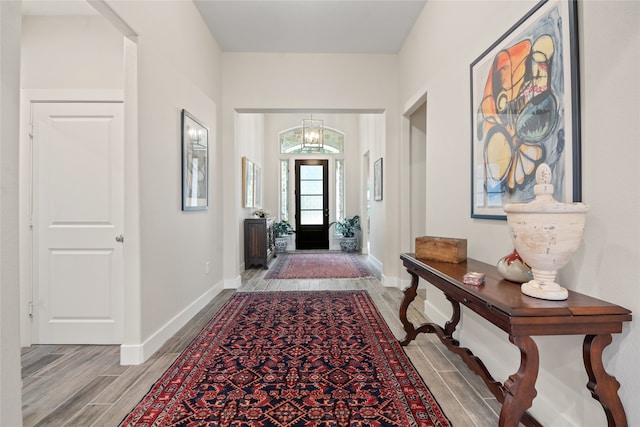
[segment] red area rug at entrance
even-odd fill
[[[135,408],[122,422],[121,426],[210,426],[259,427],[277,426],[296,427],[363,426],[450,426],[448,420],[389,329],[366,291],[291,291],[236,293],[187,348]]]
[[[372,274],[365,264],[360,259],[361,255],[343,252],[323,252],[321,253],[289,253],[279,254],[276,261],[265,276],[264,279],[314,279],[337,278],[349,278],[372,277]]]

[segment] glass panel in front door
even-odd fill
[[[323,180],[323,165],[300,165],[300,225],[322,225],[324,220],[323,209],[323,201],[324,197],[323,190],[324,185]]]

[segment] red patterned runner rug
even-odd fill
[[[327,252],[325,253],[289,253],[279,254],[269,272],[265,275],[265,279],[314,279],[337,278],[349,278],[372,277],[371,273],[367,267],[360,259],[361,255],[342,252]]]
[[[362,426],[450,426],[449,421],[407,357],[366,291],[288,291],[290,292],[237,293],[229,300],[126,418],[120,426],[202,426],[263,427],[274,426],[297,427]]]

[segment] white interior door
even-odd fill
[[[123,231],[124,204],[123,135],[123,103],[33,102],[32,108],[33,151],[34,305],[33,342],[41,344],[120,344],[123,336],[123,243],[115,240]]]

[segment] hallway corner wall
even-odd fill
[[[19,158],[19,125],[21,2],[4,2],[0,3],[0,186],[2,190],[0,194],[0,324],[0,410],[0,426],[22,426],[22,400],[21,393],[15,390],[21,390],[21,362],[19,324],[20,299],[19,294],[19,240],[18,236],[19,222],[18,206]]]
[[[215,296],[224,287],[223,272],[225,247],[223,235],[223,194],[226,190],[222,168],[220,110],[222,92],[220,78],[221,50],[192,2],[129,2],[109,1],[109,7],[137,33],[138,107],[138,125],[140,205],[140,330],[139,341],[126,343],[130,350],[145,357],[188,317],[189,313]],[[181,113],[184,108],[209,129],[209,209],[198,211],[181,211]]]

